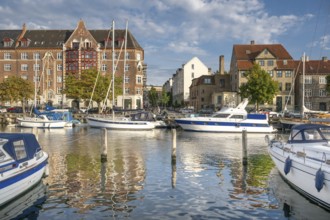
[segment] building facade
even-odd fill
[[[2,43],[0,46],[0,82],[11,76],[19,76],[24,79],[32,81],[37,80],[38,88],[40,94],[37,98],[37,104],[51,103],[55,106],[68,107],[74,107],[85,106],[89,100],[69,100],[62,92],[65,87],[65,77],[69,74],[75,74],[78,76],[83,71],[87,69],[96,69],[102,75],[111,77],[112,70],[115,69],[115,76],[123,78],[124,88],[123,96],[117,97],[116,103],[107,102],[109,106],[115,105],[116,107],[137,109],[143,107],[143,93],[146,80],[146,76],[147,66],[144,62],[144,51],[131,33],[127,30],[127,37],[126,41],[126,30],[114,30],[114,49],[114,62],[112,56],[112,30],[88,30],[81,19],[74,30],[28,30],[24,24],[22,30],[0,30],[0,36]],[[127,43],[126,50],[126,54],[123,49],[125,41]],[[33,100],[29,100],[27,104],[32,104]],[[115,62],[115,68],[111,64]]]
[[[288,110],[294,110],[295,106],[295,99],[294,82],[295,68],[296,70],[295,62],[291,56],[281,44],[256,44],[252,40],[250,44],[234,45],[231,59],[230,70],[232,91],[239,93],[239,88],[242,84],[247,82],[247,78],[243,76],[245,72],[252,68],[253,64],[257,62],[261,68],[269,73],[273,79],[279,83],[279,92],[274,99],[272,103],[267,103],[261,108],[271,108],[276,111],[281,111],[285,108]]]
[[[182,65],[182,68],[177,69],[176,73],[174,75],[173,73],[172,82],[172,104],[175,105],[182,105],[186,106],[189,105],[190,99],[190,91],[189,89],[191,85],[193,79],[197,78],[203,75],[210,75],[210,72],[207,66],[202,63],[196,56],[189,61],[185,64]]]

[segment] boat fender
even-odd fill
[[[288,156],[286,160],[285,161],[284,172],[286,176],[290,171],[292,165],[292,161],[289,156]]]
[[[315,186],[318,192],[320,192],[322,190],[324,183],[324,173],[321,169],[321,168],[316,172],[315,181]]]

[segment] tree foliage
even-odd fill
[[[258,110],[259,108],[259,104],[264,103],[272,103],[274,96],[278,93],[279,89],[278,82],[274,81],[271,77],[269,73],[268,73],[264,70],[262,70],[258,64],[254,64],[254,66],[243,75],[247,78],[247,83],[241,85],[240,88],[240,94],[242,98],[249,98],[250,102],[256,104],[257,108]]]
[[[9,101],[11,106],[13,102],[17,102],[21,100],[23,109],[25,110],[25,105],[24,105],[26,100],[33,98],[34,94],[34,84],[31,82],[20,77],[16,76],[13,76],[6,79],[1,83],[0,84],[0,99],[3,101]]]
[[[151,107],[157,107],[158,105],[158,94],[155,88],[153,87],[152,86],[148,93],[148,97]]]
[[[160,102],[161,100],[162,105],[166,107],[168,104],[170,100],[170,98],[171,98],[169,93],[167,93],[164,89],[162,92],[162,96]]]
[[[79,78],[76,74],[68,74],[65,79],[66,88],[62,92],[67,95],[68,98],[77,99],[81,99],[90,100],[90,98],[97,103],[99,110],[102,104],[106,97],[110,100],[112,99],[112,88],[108,93],[110,81],[110,77],[99,75],[97,81],[96,79],[98,74],[97,70],[93,69],[89,69],[82,72]],[[122,79],[118,77],[115,77],[115,98],[120,94],[122,94]],[[96,87],[93,94],[94,85]]]

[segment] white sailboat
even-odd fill
[[[88,116],[86,119],[89,126],[93,127],[120,130],[151,130],[155,128],[155,124],[149,117],[142,115],[139,117],[119,117],[121,118],[115,117],[114,109],[112,112],[112,117],[108,117],[107,115],[92,116]],[[109,89],[112,85],[112,103],[114,106],[115,96],[115,87],[114,83],[115,75],[115,62],[114,64],[115,56],[114,46],[115,32],[115,24],[113,20],[112,27],[112,80],[109,86]],[[127,24],[126,26],[125,49],[124,59],[126,60],[126,55],[127,33]]]
[[[55,112],[50,111],[48,112],[38,114],[34,111],[38,111],[36,110],[37,96],[37,68],[35,68],[35,84],[34,103],[33,112],[34,116],[25,116],[17,118],[17,125],[21,127],[26,127],[31,128],[35,127],[40,128],[57,128],[72,127],[72,120],[73,120],[71,112],[62,113],[62,114]],[[47,59],[46,62],[49,63],[49,59],[51,55],[48,51],[45,55],[44,59]],[[36,65],[37,63],[37,58],[36,60]]]

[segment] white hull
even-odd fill
[[[155,126],[152,122],[144,121],[137,121],[123,120],[117,119],[119,120],[114,119],[94,117],[87,117],[87,121],[88,125],[92,127],[103,128],[118,130],[151,130],[155,128]]]
[[[308,164],[304,162],[304,157],[291,156],[293,155],[288,153],[283,153],[283,151],[277,151],[270,149],[269,151],[271,157],[283,178],[298,191],[303,194],[307,197],[313,200],[318,203],[320,203],[324,206],[330,207],[330,172],[329,165],[323,165],[322,169],[325,175],[324,185],[321,191],[319,193],[315,187],[315,177],[316,173],[321,166],[321,163]],[[284,173],[285,160],[289,155],[292,160],[292,166],[289,173],[287,174]]]
[[[26,191],[35,185],[40,182],[43,176],[46,171],[46,166],[43,167],[43,168],[29,176],[4,188],[0,189],[0,206],[5,204]]]
[[[38,118],[17,118],[17,122],[18,126],[23,127],[31,128],[35,127],[40,128],[57,128],[72,127],[72,123],[64,121],[58,120],[45,120]]]
[[[250,133],[271,133],[276,132],[276,129],[269,125],[267,121],[261,124],[260,121],[254,120],[250,120],[224,121],[220,119],[210,118],[205,118],[202,117],[198,118],[186,118],[175,120],[181,126],[183,130],[191,131],[206,132],[221,132],[240,133],[245,130]],[[251,124],[258,125],[260,126],[251,126]]]

